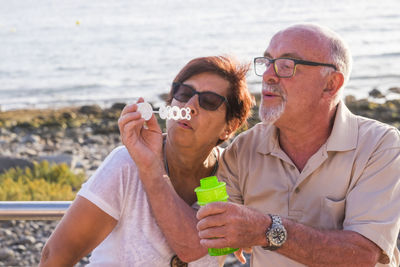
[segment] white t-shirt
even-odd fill
[[[87,199],[118,221],[117,225],[101,244],[93,250],[88,266],[105,266],[109,267],[116,266],[170,266],[170,261],[174,254],[175,254],[168,244],[155,219],[152,214],[151,208],[148,202],[146,194],[141,181],[138,176],[137,168],[124,145],[113,150],[94,174],[82,187],[78,194]],[[190,267],[201,266],[208,266],[206,267],[218,266],[218,258],[207,255],[202,258],[189,264]]]

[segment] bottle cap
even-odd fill
[[[200,186],[196,188],[195,187],[196,196],[197,194],[198,204],[201,206],[208,204],[206,203],[221,201],[225,202],[228,198],[228,196],[226,192],[226,186],[225,182],[218,182],[218,180],[216,176],[210,176],[212,177],[207,177],[200,180]]]

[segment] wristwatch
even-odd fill
[[[281,217],[277,215],[273,215],[269,214],[270,217],[272,222],[270,227],[267,229],[266,234],[265,232],[268,245],[266,246],[261,247],[266,250],[275,250],[281,247],[285,242],[287,238],[287,232],[285,228],[282,223]]]

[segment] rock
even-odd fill
[[[73,155],[64,153],[62,154],[54,155],[40,156],[39,159],[40,163],[42,161],[47,161],[50,163],[60,164],[63,163],[67,164],[70,168],[74,168],[76,160]]]
[[[23,245],[20,244],[16,246],[15,249],[16,250],[21,252],[26,250],[26,247]]]
[[[40,137],[35,135],[27,134],[29,135],[27,135],[23,137],[22,136],[21,142],[22,144],[31,143],[31,144],[36,143],[40,141]]]
[[[23,238],[19,240],[19,244],[26,245],[30,245],[35,243],[36,241],[35,237],[31,236],[32,235],[28,235],[23,237],[21,237]]]
[[[82,106],[79,110],[79,114],[80,113],[87,115],[100,115],[102,112],[102,110],[100,106],[96,105],[84,105],[86,106]]]
[[[400,94],[400,87],[391,87],[393,88],[389,88],[389,91],[393,93]]]
[[[122,110],[126,105],[126,103],[114,103],[111,107],[111,109],[115,110],[119,110],[123,111]]]
[[[93,135],[85,139],[84,144],[85,145],[91,145],[96,144],[103,145],[104,143],[104,138],[101,136],[97,135]]]
[[[369,92],[369,96],[376,98],[382,98],[386,97],[377,89],[375,88]]]
[[[14,253],[13,250],[12,250],[8,248],[0,248],[0,261],[6,261],[4,260],[12,259],[14,257]]]
[[[25,156],[31,157],[36,156],[38,153],[36,150],[28,148],[25,149],[25,150],[20,153],[23,155],[27,155]]]
[[[61,115],[61,117],[67,120],[71,120],[76,118],[77,117],[75,113],[74,112],[70,112],[70,111],[68,112],[63,112]]]
[[[356,101],[356,97],[352,95],[347,95],[344,100],[346,105],[348,105],[355,102]]]
[[[33,163],[30,161],[22,158],[18,158],[6,157],[0,156],[0,174],[11,168],[17,168],[15,167],[23,168],[30,167],[28,168],[33,168]]]

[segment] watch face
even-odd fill
[[[271,229],[268,234],[268,238],[270,243],[270,245],[279,247],[280,246],[286,241],[287,233],[283,226],[276,226]]]

